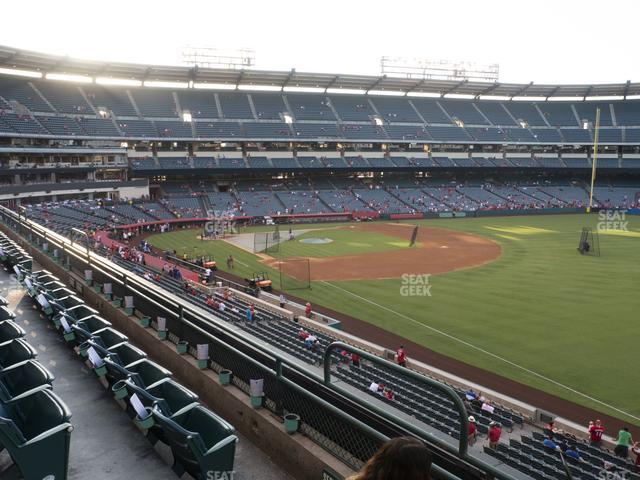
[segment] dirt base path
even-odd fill
[[[420,226],[416,246],[389,251],[308,259],[311,266],[311,279],[315,281],[323,280],[328,281],[386,279],[399,278],[404,274],[438,274],[460,269],[480,266],[498,258],[501,252],[500,245],[486,238],[472,234],[439,228]],[[378,233],[406,240],[408,246],[414,225],[386,223],[364,223],[340,228],[354,229],[373,234]],[[264,262],[277,269],[279,260],[287,263],[287,259],[280,260],[272,259]],[[293,259],[289,275],[296,276]]]

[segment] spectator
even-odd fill
[[[476,420],[473,416],[469,416],[468,419],[469,424],[468,433],[468,441],[469,445],[471,445],[475,444],[477,435],[477,431]]]
[[[601,446],[602,437],[605,431],[605,429],[600,420],[598,418],[594,425],[591,421],[589,428],[590,442],[592,446]]]
[[[555,427],[554,421],[551,421],[543,427],[543,433],[548,436],[550,435],[551,436],[558,431]]]
[[[220,301],[218,305],[218,308],[220,312],[224,312],[226,308],[226,306],[224,302],[222,301]]]
[[[396,360],[399,366],[406,367],[406,353],[402,344],[398,349],[396,353]]]
[[[628,452],[629,448],[633,443],[632,436],[627,427],[624,427],[619,431],[618,436],[614,450],[615,455],[622,458],[628,458]]]
[[[360,357],[357,353],[353,352],[355,353],[351,353],[351,357],[352,365],[355,367],[360,367]]]
[[[309,333],[307,332],[302,328],[301,328],[298,333],[298,337],[304,340],[309,336]]]
[[[549,435],[548,437],[544,439],[543,443],[544,447],[545,447],[551,450],[557,450],[558,446],[553,439],[553,435]]]
[[[636,472],[640,472],[640,442],[635,442],[631,450],[636,456],[635,463],[635,468]]]
[[[286,299],[283,293],[281,293],[279,297],[279,300],[280,308],[284,308],[286,303]]]
[[[394,399],[394,394],[393,390],[387,387],[385,387],[383,391],[383,394],[387,400],[391,400],[390,401]]]
[[[491,422],[488,434],[489,440],[489,447],[493,449],[497,449],[500,439],[502,431],[500,424],[495,422]]]
[[[229,255],[227,258],[227,268],[231,270],[234,269],[234,259],[232,255]]]
[[[564,452],[565,456],[577,460],[581,461],[582,459],[580,455],[575,446],[571,445],[573,446],[567,446],[566,450]]]
[[[253,323],[253,322],[255,318],[255,313],[253,305],[252,304],[248,306],[246,310],[246,316],[248,323]]]
[[[379,384],[376,382],[372,382],[369,387],[369,390],[374,393],[378,393]]]
[[[311,318],[312,314],[312,310],[310,302],[307,302],[305,308],[305,317],[310,318]]]
[[[388,442],[368,461],[360,472],[348,478],[348,480],[430,480],[431,460],[431,454],[423,443],[413,437],[397,437]]]
[[[340,351],[340,360],[342,364],[347,365],[348,365],[350,357],[349,354],[350,353],[346,350],[344,349]]]
[[[316,337],[313,335],[308,335],[306,339],[305,340],[305,346],[309,349],[311,349],[313,346],[315,341],[317,341],[317,337]]]

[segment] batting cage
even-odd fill
[[[599,237],[597,231],[594,232],[591,228],[585,227],[582,230],[580,237],[580,241],[577,249],[582,255],[600,256],[600,250]]]
[[[258,232],[254,234],[254,253],[278,253],[280,250],[280,235],[279,228],[276,227],[276,230],[271,232]]]
[[[311,280],[310,263],[309,258],[285,258],[279,260],[277,263],[277,267],[279,271],[280,282],[281,290],[286,291],[311,288]]]

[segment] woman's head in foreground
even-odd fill
[[[366,464],[360,472],[349,480],[430,480],[431,454],[425,445],[420,441],[411,437],[397,437],[383,445]]]

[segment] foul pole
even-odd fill
[[[591,182],[589,198],[589,203],[586,212],[590,214],[592,206],[594,186],[596,174],[598,151],[599,130],[600,126],[600,109],[599,106],[596,110],[596,118],[594,138],[594,151],[592,161],[592,167]]]

